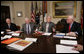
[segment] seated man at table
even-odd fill
[[[25,18],[25,22],[22,26],[22,31],[27,34],[31,34],[34,33],[35,29],[35,24],[33,22],[32,24],[29,18]]]
[[[42,24],[40,28],[41,31],[46,32],[55,32],[55,27],[54,29],[55,26],[53,22],[51,22],[51,17],[49,16],[47,16],[46,20],[48,21],[43,23]]]
[[[71,15],[72,16],[68,16],[67,21],[67,25],[66,25],[64,30],[62,32],[69,34],[68,35],[74,36],[78,35],[76,36],[81,36],[82,34],[81,25],[78,23],[74,21],[74,17]]]
[[[3,27],[3,30],[6,31],[17,31],[18,30],[17,26],[13,23],[11,23],[11,19],[7,18],[6,21],[6,22]]]

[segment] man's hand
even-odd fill
[[[77,36],[75,32],[70,32],[65,35],[76,36]]]
[[[83,51],[83,45],[78,45],[80,44],[73,46],[76,47],[71,50],[82,51]]]
[[[55,28],[51,28],[53,29],[53,32],[55,32]]]

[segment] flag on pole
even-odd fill
[[[31,22],[35,22],[35,15],[33,5],[33,1],[31,4]]]
[[[38,9],[37,2],[36,0],[35,12],[35,16],[38,12]]]
[[[37,3],[36,1],[35,12],[35,20],[37,25],[40,24],[40,13],[38,9]]]
[[[83,30],[83,2],[82,4],[81,15],[81,27]]]

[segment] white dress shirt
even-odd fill
[[[46,32],[48,32],[49,24],[48,22],[46,25]]]
[[[26,30],[27,34],[31,33],[31,29],[30,24],[26,24]]]

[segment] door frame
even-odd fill
[[[11,3],[9,4],[1,4],[1,6],[9,6],[10,10],[10,14],[11,22],[15,23],[14,22],[13,11],[12,4]]]

